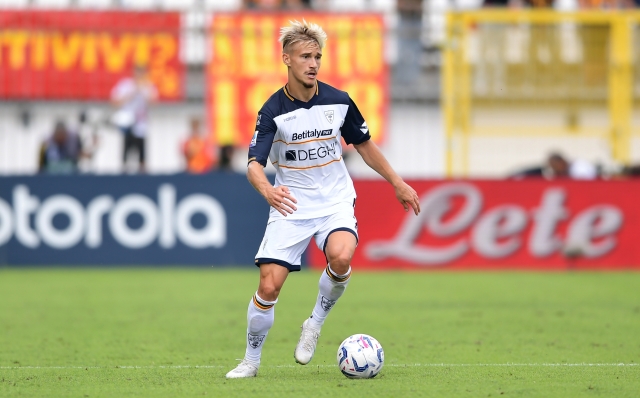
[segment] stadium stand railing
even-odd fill
[[[495,174],[495,167],[541,162],[547,152],[560,149],[572,156],[587,158],[606,167],[627,164],[640,158],[640,65],[640,12],[630,11],[585,12],[565,13],[548,10],[515,11],[511,10],[482,10],[448,14],[445,45],[443,49],[442,104],[447,140],[447,175],[455,176]]]

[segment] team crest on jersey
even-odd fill
[[[263,342],[266,336],[267,335],[257,335],[247,334],[248,341],[250,346],[255,349],[259,347]]]
[[[259,126],[260,125],[261,117],[263,115],[259,114],[258,115],[256,123],[256,126]]]
[[[334,112],[333,110],[329,110],[324,112],[325,116],[328,121],[328,122],[332,124],[334,119]]]

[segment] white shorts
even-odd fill
[[[285,267],[292,271],[299,271],[301,267],[301,257],[308,246],[311,237],[315,237],[317,247],[324,252],[330,234],[339,231],[351,232],[358,241],[357,228],[357,221],[355,217],[353,207],[346,205],[343,210],[328,216],[310,219],[298,220],[292,220],[282,219],[273,221],[267,224],[265,234],[255,259],[256,266],[267,263],[274,263]]]

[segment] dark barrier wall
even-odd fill
[[[215,173],[204,176],[182,175],[164,176],[64,176],[0,177],[0,264],[11,265],[146,265],[150,264],[179,265],[242,265],[251,266],[262,237],[268,216],[268,204],[251,186],[244,175],[228,173]]]

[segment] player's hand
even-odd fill
[[[410,186],[403,181],[401,181],[395,188],[395,193],[398,200],[402,205],[404,207],[405,211],[409,211],[409,207],[411,207],[417,216],[420,212],[420,207],[419,198],[415,190]]]
[[[291,214],[297,209],[295,205],[297,201],[291,194],[289,190],[286,186],[278,186],[267,191],[265,198],[269,204],[284,216],[285,216],[286,218],[287,214]]]

